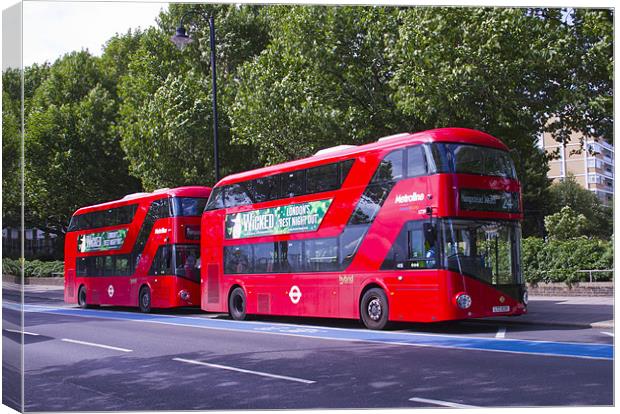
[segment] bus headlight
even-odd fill
[[[456,303],[459,308],[463,309],[467,309],[471,307],[472,301],[471,297],[467,294],[461,293],[456,296]]]
[[[528,291],[524,291],[522,298],[522,300],[523,304],[527,305],[528,303],[529,298]]]
[[[187,291],[183,290],[182,289],[179,293],[180,298],[185,301],[188,301],[190,297],[190,295]]]

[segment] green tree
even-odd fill
[[[588,222],[585,216],[576,212],[570,206],[565,206],[558,212],[544,218],[546,228],[548,235],[551,239],[564,240],[575,238],[584,235],[587,229]]]
[[[254,6],[216,5],[170,5],[169,11],[161,14],[159,27],[147,30],[140,37],[137,48],[132,54],[125,76],[121,77],[119,92],[121,99],[121,124],[122,144],[129,162],[131,174],[141,179],[145,189],[190,184],[214,184],[212,100],[208,22],[199,16],[193,15],[186,22],[195,41],[183,52],[178,51],[169,39],[181,16],[190,9],[208,15],[214,11],[216,18],[216,42],[221,176],[258,166],[258,162],[250,145],[231,142],[229,108],[238,84],[236,72],[238,65],[260,53],[266,42],[268,28],[259,13],[260,8]]]
[[[570,175],[567,178],[550,186],[547,201],[549,214],[557,213],[565,206],[569,207],[575,212],[584,216],[587,222],[583,234],[590,237],[596,237],[605,239],[609,239],[613,232],[613,208],[603,205],[594,193],[582,187],[576,180],[574,176]]]
[[[138,182],[127,174],[127,166],[119,143],[120,139],[115,128],[117,120],[117,104],[109,90],[110,82],[100,64],[100,60],[85,52],[73,52],[56,61],[51,67],[47,77],[36,90],[32,98],[31,109],[26,120],[25,137],[25,188],[27,225],[40,228],[62,235],[66,229],[71,214],[80,207],[114,199],[140,189]]]
[[[2,223],[3,227],[19,227],[21,220],[21,115],[19,100],[14,100],[5,87],[3,91],[2,106]]]
[[[558,75],[555,80],[557,90],[553,104],[549,108],[549,113],[556,115],[545,129],[551,131],[558,141],[565,141],[573,131],[580,131],[585,137],[602,138],[613,144],[613,27],[614,13],[613,9],[567,9],[564,35],[558,42],[559,52],[551,57],[557,66],[561,66],[563,71],[557,71]]]
[[[234,140],[258,146],[261,163],[271,164],[310,155],[322,148],[340,144],[362,144],[405,129],[407,124],[393,101],[389,83],[393,69],[389,53],[390,47],[397,33],[397,9],[369,7],[297,7],[279,6],[266,8],[272,27],[270,44],[257,59],[247,62],[239,72],[240,84],[232,110]]]

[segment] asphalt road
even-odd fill
[[[44,290],[26,292],[24,340],[25,411],[161,410],[346,408],[484,407],[581,405],[613,405],[613,330],[537,324],[523,324],[500,320],[471,321],[428,325],[418,324],[395,324],[386,332],[367,331],[355,321],[293,318],[262,318],[249,322],[235,322],[222,315],[209,315],[194,309],[144,315],[126,308],[79,309],[62,304],[62,290]],[[18,350],[20,337],[10,326],[19,323],[18,309],[11,303],[16,293],[5,289],[3,293],[3,349]],[[4,381],[14,380],[18,373],[5,371]]]

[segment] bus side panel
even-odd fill
[[[445,319],[445,312],[446,310],[444,306],[446,302],[443,279],[436,271],[423,271],[425,270],[413,271],[400,271],[390,272],[389,276],[384,277],[385,282],[390,291],[389,295],[390,311],[389,319],[395,321],[432,322]]]
[[[296,291],[289,292],[288,301],[292,303],[295,315],[329,317],[339,317],[339,297],[338,274],[334,273],[308,273],[294,276],[291,283],[299,288],[299,296]]]
[[[241,285],[245,288],[247,297],[247,312],[251,314],[261,314],[286,315],[295,316],[299,314],[298,307],[291,300],[289,294],[291,292],[293,284],[293,279],[291,274],[284,273],[282,274],[265,274],[245,275],[241,278],[237,279],[234,275],[226,276],[232,282],[228,285],[237,284]]]

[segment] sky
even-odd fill
[[[66,53],[87,49],[91,54],[100,55],[105,42],[117,33],[126,33],[128,29],[145,28],[156,24],[156,18],[160,10],[168,8],[166,0],[108,1],[87,0],[89,1],[25,0],[23,4],[23,65],[28,66],[34,63],[53,62]],[[424,4],[443,5],[462,4],[513,6],[535,5],[562,6],[563,0],[427,0],[299,0],[297,2],[348,4],[354,3],[393,4]],[[610,0],[577,0],[575,6],[610,6]],[[18,0],[0,0],[3,9],[15,4]],[[247,2],[267,3],[282,2],[282,0],[240,0]],[[295,0],[283,0],[290,3]]]
[[[25,1],[23,7],[24,25],[23,52],[24,66],[28,66],[34,63],[53,62],[58,58],[71,51],[86,49],[93,55],[101,55],[103,46],[106,41],[118,33],[126,33],[129,28],[135,29],[139,27],[143,29],[156,24],[156,19],[161,9],[167,9],[169,3],[143,2],[71,2],[49,1]]]

